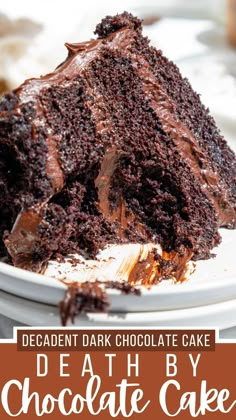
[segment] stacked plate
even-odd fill
[[[236,270],[234,258],[234,246],[236,238],[236,231],[221,231],[223,238],[222,244],[217,248],[217,256],[211,260],[198,262],[196,271],[187,283],[172,285],[163,283],[148,290],[143,288],[141,296],[129,295],[125,296],[114,290],[109,291],[109,297],[111,304],[110,310],[107,314],[91,313],[77,317],[75,321],[76,326],[100,327],[124,327],[128,326],[139,327],[215,327],[222,329],[236,327]],[[0,263],[0,313],[12,320],[13,325],[19,322],[31,326],[60,326],[60,319],[58,307],[58,302],[62,300],[66,290],[66,286],[54,279],[29,272]]]

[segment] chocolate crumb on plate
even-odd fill
[[[59,305],[62,325],[65,326],[70,319],[73,324],[76,316],[82,313],[91,312],[106,312],[110,304],[106,293],[98,283],[92,283],[86,282],[79,285],[78,284],[69,286],[64,299]]]
[[[69,285],[64,298],[59,305],[62,325],[66,325],[69,320],[73,323],[76,316],[82,313],[91,312],[105,312],[109,309],[110,303],[105,289],[115,289],[126,295],[133,294],[137,296],[141,296],[141,292],[139,288],[132,286],[129,282],[108,281],[106,282],[96,281],[92,283],[90,282],[79,283],[81,284],[76,283]]]

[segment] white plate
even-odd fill
[[[145,312],[131,313],[108,313],[102,314],[92,313],[78,316],[75,320],[75,326],[94,327],[104,326],[108,328],[111,327],[120,327],[137,326],[142,327],[146,326],[167,327],[215,327],[222,329],[234,327],[236,322],[236,299],[230,301],[204,306],[193,308],[168,311]],[[26,300],[0,291],[0,312],[6,316],[21,323],[32,326],[61,326],[58,308]]]
[[[173,285],[166,285],[164,282],[157,286],[153,286],[150,290],[143,288],[141,296],[135,296],[131,295],[125,296],[114,290],[109,290],[108,293],[111,304],[111,310],[115,312],[123,312],[156,311],[186,308],[203,305],[207,305],[232,299],[236,299],[236,280],[235,251],[236,231],[232,231],[222,230],[223,241],[217,250],[217,257],[211,260],[198,262],[196,271],[192,276],[189,281],[183,284]],[[55,279],[50,278],[13,267],[6,264],[0,263],[0,289],[6,292],[20,297],[47,304],[57,305],[59,301],[63,299],[67,287]]]

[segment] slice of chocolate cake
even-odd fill
[[[207,109],[202,105],[199,97],[192,89],[188,81],[182,77],[177,67],[163,56],[161,52],[150,46],[147,38],[143,37],[141,21],[126,12],[120,15],[105,18],[96,28],[97,39],[79,44],[66,44],[69,56],[54,72],[38,79],[30,79],[14,91],[0,99],[0,256],[9,256],[14,265],[34,271],[43,272],[49,260],[57,255],[80,253],[92,258],[108,244],[129,243],[160,243],[164,253],[153,257],[159,263],[159,274],[164,270],[177,272],[190,259],[209,258],[211,250],[220,242],[219,227],[236,228],[236,163],[235,156],[222,137]]]

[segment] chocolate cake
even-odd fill
[[[163,256],[152,254],[152,259],[158,267],[159,276],[163,273],[179,272],[187,261],[210,258],[212,248],[220,243],[219,227],[236,228],[236,158],[217,128],[214,120],[186,79],[182,77],[177,67],[149,44],[149,40],[142,35],[141,21],[126,12],[120,15],[103,19],[96,29],[97,39],[77,44],[66,44],[68,55],[66,59],[54,72],[40,78],[27,80],[17,89],[0,98],[0,256],[8,258],[15,266],[43,273],[49,260],[56,256],[80,253],[89,258],[95,258],[98,252],[109,244],[130,243],[157,243],[163,248]]]

